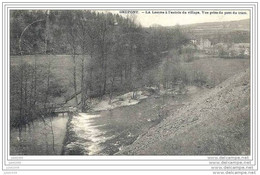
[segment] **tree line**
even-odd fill
[[[84,112],[87,108],[86,100],[91,97],[102,97],[105,95],[112,97],[114,93],[121,92],[134,91],[146,85],[157,85],[159,80],[146,81],[151,74],[147,73],[160,65],[165,57],[170,53],[179,54],[182,46],[188,43],[188,39],[181,31],[179,27],[171,28],[164,28],[159,26],[146,28],[141,26],[137,21],[136,16],[130,15],[123,17],[117,14],[87,10],[15,10],[11,11],[10,30],[10,54],[20,58],[20,63],[17,65],[12,65],[10,78],[11,88],[11,125],[18,126],[29,123],[39,116],[44,116],[51,112],[47,110],[52,105],[52,101],[55,97],[62,96],[68,89],[60,83],[52,72],[53,65],[52,62],[53,57],[49,57],[48,61],[43,65],[38,63],[35,57],[33,64],[27,63],[24,57],[29,57],[33,55],[70,55],[73,65],[71,82],[73,90],[70,94],[75,94],[75,100],[78,107]],[[77,94],[81,94],[79,100]]]

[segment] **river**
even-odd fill
[[[66,125],[69,117],[65,114],[66,115],[59,115],[52,118],[46,118],[45,121],[39,119],[34,121],[33,124],[24,126],[22,129],[21,135],[19,137],[19,130],[16,128],[12,128],[10,131],[10,154],[13,155],[60,155],[62,151],[63,143],[64,138],[66,133]]]
[[[113,155],[125,147],[133,143],[138,137],[163,120],[169,115],[169,111],[176,110],[181,107],[183,102],[185,99],[185,95],[181,95],[173,97],[171,96],[150,96],[149,98],[143,99],[137,104],[133,104],[126,106],[117,107],[113,109],[96,112],[82,113],[74,114],[71,118],[67,115],[59,115],[52,118],[47,118],[44,123],[43,120],[38,120],[34,121],[33,125],[23,127],[20,137],[18,129],[11,129],[10,142],[10,155],[59,155],[63,154],[68,155]]]
[[[125,147],[131,144],[142,134],[148,131],[153,126],[157,124],[168,116],[168,112],[173,108],[168,109],[167,106],[172,105],[176,110],[181,107],[184,97],[178,98],[172,98],[171,96],[163,97],[150,96],[150,97],[141,101],[139,104],[115,108],[110,110],[106,110],[93,113],[80,113],[72,117],[71,121],[69,122],[67,140],[65,144],[65,155],[113,155]]]

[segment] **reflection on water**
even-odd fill
[[[47,118],[46,117],[45,122],[42,120],[37,120],[32,123],[34,124],[23,126],[21,134],[19,137],[19,130],[15,128],[11,129],[10,140],[10,154],[13,155],[57,155],[61,154],[63,144],[63,140],[65,136],[66,132],[66,126],[68,119],[68,115],[59,115],[59,116]]]

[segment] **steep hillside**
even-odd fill
[[[247,43],[251,41],[249,41],[250,35],[250,19],[246,19],[246,20],[233,21],[225,22],[217,22],[201,23],[181,26],[181,27],[183,31],[189,38],[194,39],[206,38],[211,40],[212,42],[216,43],[220,42],[224,42]]]
[[[152,128],[146,133],[138,138],[133,144],[121,150],[118,154],[131,155],[246,155],[250,154],[250,86],[249,69],[230,78],[215,88],[202,94],[200,94],[187,105],[181,108],[175,113],[172,112],[171,116],[167,118],[159,124]]]
[[[189,28],[195,30],[203,29],[206,30],[217,30],[221,29],[232,30],[244,30],[249,31],[250,29],[250,19],[246,19],[244,20],[233,21],[221,22],[215,22],[199,23],[187,25],[183,25],[183,28]]]

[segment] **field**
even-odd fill
[[[250,66],[250,60],[248,59],[233,59],[213,58],[202,58],[204,59],[195,60],[195,61],[191,63],[187,63],[183,65],[184,69],[187,70],[187,71],[189,75],[195,72],[201,72],[206,78],[208,85],[212,86],[216,86],[230,77],[240,72],[249,68]]]

